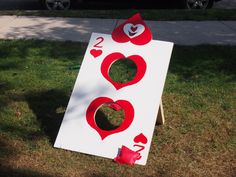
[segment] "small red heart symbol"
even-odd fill
[[[95,58],[101,55],[102,54],[102,50],[100,50],[92,49],[90,52],[91,55]]]
[[[134,140],[135,143],[139,143],[146,144],[147,143],[147,139],[144,134],[141,133],[135,137]]]
[[[131,29],[134,33],[137,29],[137,27],[133,26],[132,25]]]
[[[118,53],[113,53],[106,56],[102,63],[101,68],[101,72],[105,79],[107,80],[118,90],[124,87],[138,83],[143,77],[146,71],[146,63],[144,59],[141,56],[137,55],[128,56],[127,58],[122,54],[117,52]],[[112,64],[116,61],[120,59],[125,59],[123,58],[127,59],[131,60],[136,64],[137,70],[135,77],[131,81],[124,83],[119,83],[115,82],[110,78],[109,74],[109,70]]]
[[[119,100],[115,102],[111,99],[106,97],[99,97],[92,101],[88,108],[87,107],[86,115],[86,119],[88,123],[100,136],[102,140],[111,135],[117,133],[121,132],[127,129],[131,124],[134,118],[134,109],[131,103],[125,100]],[[95,121],[95,115],[98,109],[104,104],[106,104],[107,103],[115,103],[121,106],[124,111],[124,120],[122,124],[117,128],[113,130],[103,130],[98,127]]]

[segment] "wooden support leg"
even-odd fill
[[[157,117],[157,121],[156,124],[159,125],[163,125],[165,123],[164,112],[163,108],[162,99],[161,99],[158,113]]]

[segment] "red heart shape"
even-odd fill
[[[126,83],[119,83],[115,82],[110,78],[109,74],[109,70],[112,64],[113,63],[118,60],[126,58],[123,54],[116,52],[118,53],[113,53],[106,56],[102,63],[101,68],[101,72],[105,79],[107,80],[118,90],[124,87],[135,84],[140,81],[143,77],[146,71],[146,63],[144,59],[141,56],[137,55],[128,56],[127,59],[131,60],[135,63],[137,68],[137,72],[134,78],[130,81]]]
[[[91,56],[92,54],[94,58],[95,58],[101,55],[102,54],[102,50],[100,50],[92,49],[90,52]]]
[[[134,33],[137,29],[137,27],[132,26],[131,29]]]
[[[141,143],[146,144],[147,143],[147,139],[145,135],[141,133],[135,137],[134,140],[135,143]]]
[[[99,97],[92,101],[91,103],[87,109],[86,114],[86,119],[88,123],[100,136],[103,141],[106,137],[116,133],[119,133],[127,129],[131,124],[134,118],[134,109],[131,103],[125,100],[119,100],[115,102],[111,99],[106,97]],[[95,115],[98,109],[105,103],[115,103],[119,105],[123,108],[124,112],[124,120],[122,124],[117,128],[113,130],[103,130],[98,127],[95,121]]]
[[[144,45],[148,43],[152,40],[152,32],[144,22],[140,15],[141,14],[136,14],[130,18],[113,30],[112,35],[112,39],[117,42],[120,43],[125,43],[130,41],[132,43],[136,45]],[[133,33],[129,33],[130,35],[129,37],[124,31],[124,26],[128,24],[132,24],[131,31],[132,29]],[[139,31],[135,31],[137,30],[137,26],[139,26],[139,25],[144,27],[144,31],[141,34],[136,36],[137,37],[132,37]]]

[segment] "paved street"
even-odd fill
[[[99,19],[77,18],[57,18],[51,17],[43,18],[39,17],[7,16],[0,16],[0,38],[5,39],[20,39],[24,38],[29,39],[38,39],[61,40],[67,40],[83,42],[88,42],[92,32],[111,34],[112,30],[124,20],[110,19]],[[234,21],[161,21],[158,22],[154,21],[146,21],[153,33],[154,39],[174,42],[175,44],[184,45],[213,44],[236,45],[236,22]]]
[[[223,0],[221,1],[220,1],[216,3],[215,4],[214,8],[229,9],[235,9],[236,7],[236,0]]]

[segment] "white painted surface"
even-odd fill
[[[142,158],[136,163],[138,164],[145,165],[147,160],[152,138],[161,97],[172,51],[173,43],[158,41],[152,41],[144,46],[137,46],[130,43],[126,43],[120,44],[113,41],[110,35],[93,33],[88,46],[78,77],[76,81],[72,95],[54,146],[60,148],[109,158],[113,159],[117,156],[119,148],[124,145],[131,149],[136,150],[133,146],[134,145],[133,138],[142,132],[147,137],[148,142],[145,146],[145,150],[141,152]],[[103,141],[97,132],[89,126],[86,120],[86,111],[91,102],[96,98],[105,96],[115,100],[127,100],[132,104],[135,111],[134,121],[132,123],[129,128],[122,132],[108,136]],[[135,55],[139,55],[143,57],[147,65],[147,69],[145,75],[139,82],[134,85],[128,86],[118,90],[103,77],[100,71],[101,64],[104,57],[114,52],[120,52],[126,56]],[[105,39],[102,45],[103,54],[95,59],[90,53],[90,50],[93,49],[97,37],[102,37]]]

